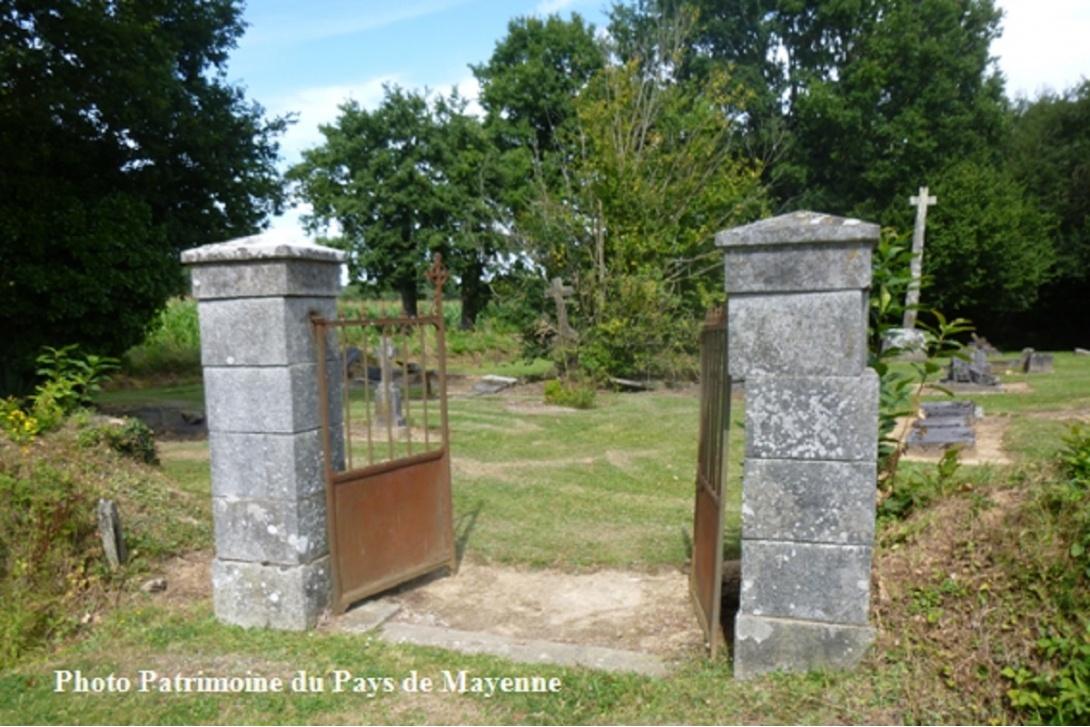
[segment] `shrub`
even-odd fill
[[[544,397],[547,404],[569,407],[579,409],[588,409],[595,407],[596,393],[595,387],[584,384],[576,384],[571,382],[563,383],[558,379],[552,379],[545,384]]]
[[[96,423],[89,424],[80,432],[78,440],[81,446],[92,447],[100,443],[104,443],[118,453],[146,464],[158,464],[158,458],[153,431],[139,419],[125,417],[121,419],[109,419]]]

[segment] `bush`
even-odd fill
[[[139,419],[125,417],[121,419],[110,419],[89,425],[80,432],[78,441],[82,447],[91,447],[104,443],[118,453],[146,464],[158,464],[158,458],[153,431]]]
[[[136,375],[144,375],[156,373],[167,374],[195,375],[201,372],[199,320],[196,301],[191,298],[173,298],[152,325],[143,342],[125,354],[126,372]]]
[[[83,486],[61,471],[43,462],[37,462],[31,470],[0,471],[0,645],[0,669],[9,666],[27,651],[50,640],[67,636],[79,628],[80,613],[74,607],[74,602],[96,590],[109,575],[101,559],[101,544],[97,541],[94,514],[95,501]]]
[[[547,404],[569,407],[579,409],[589,409],[595,407],[596,389],[591,386],[583,384],[563,383],[558,379],[554,379],[547,382],[544,389],[544,397]]]
[[[1058,455],[1060,479],[1042,489],[1037,496],[1042,510],[1049,514],[1056,536],[1066,543],[1066,554],[1070,561],[1050,583],[1059,612],[1035,644],[1042,662],[1038,667],[1022,666],[1004,668],[1003,675],[1013,683],[1007,695],[1012,706],[1035,722],[1047,724],[1086,724],[1090,718],[1090,622],[1083,611],[1086,588],[1090,579],[1090,433],[1075,425],[1063,439],[1065,445]]]

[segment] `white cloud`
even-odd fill
[[[1032,98],[1040,91],[1049,88],[1055,91],[1062,91],[1072,87],[1090,72],[1090,45],[1085,41],[1090,35],[1090,4],[1083,0],[998,0],[998,4],[1005,12],[1002,37],[992,45],[992,53],[999,57],[999,65],[1007,80],[1007,93],[1012,97],[1020,94]]]
[[[316,3],[282,0],[278,2],[257,0],[246,13],[250,23],[246,35],[247,42],[253,44],[278,43],[287,44],[318,40],[357,33],[432,14],[463,3],[467,0],[402,0],[398,2],[360,2],[356,0],[323,0],[318,8]]]
[[[542,0],[535,9],[535,14],[545,16],[557,13],[561,10],[572,5],[575,0]]]
[[[305,88],[271,100],[268,106],[268,114],[273,115],[297,114],[297,121],[281,139],[281,153],[289,165],[299,161],[302,151],[322,144],[325,138],[318,129],[319,125],[335,123],[339,115],[339,106],[352,99],[365,108],[375,108],[384,98],[383,84],[396,84],[399,78],[394,75],[385,75],[355,83]]]

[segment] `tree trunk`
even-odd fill
[[[484,264],[479,258],[475,258],[461,273],[461,288],[462,310],[460,325],[461,330],[468,331],[475,328],[477,318],[481,311],[487,306],[491,292],[490,287],[482,282]]]
[[[414,318],[417,317],[417,289],[413,282],[403,283],[399,288],[401,300],[402,308],[406,316]]]

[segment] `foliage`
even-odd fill
[[[183,374],[197,375],[201,372],[200,351],[200,332],[196,300],[188,297],[175,297],[168,300],[164,308],[150,326],[143,341],[126,352],[122,365],[127,374],[139,376],[151,374]]]
[[[66,415],[77,409],[91,405],[93,396],[109,378],[108,373],[119,368],[118,359],[87,353],[78,353],[79,344],[71,344],[59,349],[47,346],[37,359],[38,365],[37,374],[46,381],[38,387],[35,399],[39,400],[46,396],[54,400]]]
[[[335,222],[341,234],[328,242],[349,251],[350,278],[399,293],[405,312],[416,316],[417,294],[434,251],[443,251],[448,265],[460,279],[467,325],[472,325],[487,299],[487,289],[480,283],[486,266],[499,244],[488,199],[493,183],[492,150],[478,120],[464,113],[466,101],[455,94],[430,100],[427,93],[407,92],[396,86],[386,86],[383,102],[371,112],[351,100],[342,105],[337,122],[320,127],[325,139],[324,145],[303,152],[303,160],[288,172],[298,198],[309,203],[314,211],[303,219],[312,231],[326,230]]]
[[[575,120],[568,132],[570,157],[553,160],[562,167],[562,185],[550,186],[548,178],[538,178],[536,195],[522,225],[532,256],[549,278],[559,277],[572,283],[578,300],[571,321],[579,335],[578,358],[590,375],[646,375],[680,377],[694,371],[695,331],[702,311],[722,298],[720,258],[712,243],[715,231],[756,218],[765,210],[758,170],[733,146],[731,123],[720,110],[728,102],[727,79],[720,77],[700,87],[679,85],[670,72],[679,38],[687,32],[687,18],[662,19],[662,32],[641,56],[623,64],[609,64],[595,74],[574,102]],[[640,59],[654,58],[652,67]]]
[[[58,427],[66,417],[78,409],[91,405],[91,398],[108,378],[108,373],[118,368],[117,359],[91,354],[78,354],[78,343],[58,349],[47,346],[38,357],[38,375],[43,379],[34,392],[24,403],[11,396],[0,402],[0,427],[12,440],[26,445],[41,433]]]
[[[78,442],[82,447],[93,447],[103,442],[111,449],[123,455],[145,464],[154,465],[159,463],[153,431],[144,422],[135,418],[127,417],[121,420],[110,420],[97,424],[88,426],[80,431]]]
[[[1075,606],[1074,613],[1061,613],[1047,625],[1043,634],[1035,643],[1042,664],[1038,667],[1016,665],[1005,668],[1003,674],[1013,685],[1007,692],[1011,705],[1034,722],[1044,724],[1077,724],[1090,718],[1090,621],[1077,611],[1090,576],[1090,433],[1074,424],[1063,438],[1064,446],[1058,456],[1061,479],[1045,488],[1039,497],[1054,520],[1053,529],[1070,543],[1067,553],[1071,561],[1058,585]]]
[[[1065,446],[1059,455],[1065,475],[1074,481],[1090,488],[1090,432],[1079,425],[1072,425],[1068,433],[1062,437]]]
[[[0,470],[0,638],[0,667],[8,667],[26,651],[51,639],[65,636],[78,628],[78,617],[69,610],[70,602],[104,575],[96,560],[94,519],[87,515],[94,509],[87,493],[68,477],[41,462],[28,476],[16,471]]]
[[[595,407],[596,389],[591,385],[583,384],[557,379],[552,379],[545,383],[544,392],[544,399],[547,404],[569,407],[577,409],[589,409]]]
[[[1034,310],[1011,323],[1024,336],[1036,335],[1028,343],[1039,348],[1067,348],[1086,345],[1082,336],[1087,312],[1086,301],[1090,300],[1090,159],[1090,81],[1084,81],[1063,93],[1047,92],[1033,100],[1021,99],[1015,105],[1010,136],[1005,150],[1012,175],[1038,203],[1043,211],[1054,218],[1058,228],[1054,236],[1055,260],[1054,276],[1041,292],[1041,300]]]
[[[590,78],[605,65],[605,57],[595,38],[595,28],[574,13],[568,21],[554,14],[545,19],[523,16],[509,22],[506,36],[498,42],[488,62],[470,67],[480,86],[480,103],[486,112],[488,129],[502,151],[521,150],[521,166],[564,148],[564,131],[570,128],[575,118],[575,101]]]
[[[158,309],[181,285],[178,250],[255,232],[269,213],[282,207],[275,138],[288,123],[283,119],[265,120],[261,107],[247,102],[241,89],[225,82],[227,54],[244,30],[237,0],[51,0],[47,2],[6,2],[0,16],[0,186],[0,319],[0,393],[24,394],[29,388],[35,354],[44,345],[76,341],[92,351],[116,355],[138,342]]]
[[[205,546],[210,540],[211,519],[206,485],[199,497],[144,463],[144,453],[154,446],[145,427],[129,422],[120,427],[103,418],[79,413],[51,432],[43,432],[29,449],[0,440],[0,645],[0,669],[4,669],[33,651],[91,629],[105,609],[115,607],[119,593],[133,577],[146,572],[152,560]],[[109,570],[98,535],[96,506],[99,499],[115,500],[121,513],[130,561],[118,571]],[[137,452],[120,453],[112,444],[139,444]],[[111,443],[110,428],[122,436]]]
[[[1042,212],[1033,197],[1009,175],[990,165],[966,161],[951,165],[939,176],[932,190],[941,202],[929,212],[927,241],[923,267],[930,279],[942,283],[932,286],[930,300],[938,308],[989,322],[1029,309],[1037,302],[1040,289],[1052,278],[1056,255],[1052,243],[1055,228],[1052,218]]]
[[[892,345],[890,334],[901,326],[905,309],[904,300],[911,281],[909,266],[913,254],[894,231],[885,229],[872,256],[872,281],[869,299],[869,325],[868,332],[869,364],[879,376],[879,514],[904,516],[915,506],[925,502],[923,492],[949,481],[957,469],[956,450],[947,450],[934,477],[912,477],[905,481],[898,481],[898,466],[907,432],[894,436],[898,420],[917,414],[921,395],[942,369],[939,360],[952,357],[966,358],[955,336],[972,330],[968,321],[961,319],[948,320],[937,310],[930,311],[934,324],[918,319],[916,325],[923,342],[921,350],[905,350]],[[906,367],[893,365],[904,353],[915,359]]]

